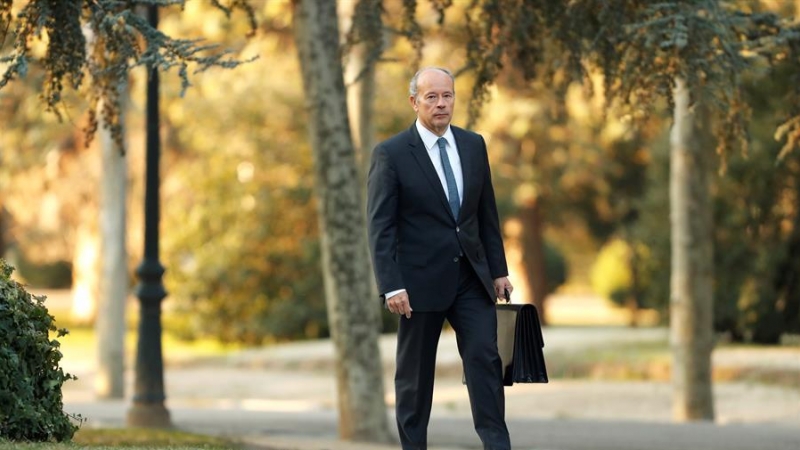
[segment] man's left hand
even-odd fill
[[[507,277],[501,277],[494,280],[494,287],[497,298],[506,300],[505,291],[507,290],[509,294],[509,301],[510,299],[510,295],[513,291],[513,287]]]

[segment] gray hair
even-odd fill
[[[409,95],[416,98],[418,94],[418,79],[422,73],[431,70],[436,70],[444,73],[450,77],[455,85],[455,77],[447,68],[428,66],[430,67],[424,67],[420,69],[415,73],[410,82],[409,87]]]

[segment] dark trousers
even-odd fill
[[[427,450],[427,429],[431,412],[437,345],[446,318],[456,333],[458,348],[463,364],[475,428],[486,450],[510,450],[510,440],[504,417],[505,406],[501,364],[497,349],[496,338],[497,321],[495,308],[468,262],[462,260],[457,298],[448,310],[439,312],[413,312],[410,320],[401,315],[398,333],[397,356],[397,366],[395,378],[397,426],[403,450]]]

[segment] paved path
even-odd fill
[[[800,446],[800,426],[765,424],[734,424],[724,425],[702,424],[675,424],[633,421],[568,419],[510,419],[508,423],[515,450],[738,450],[797,450]],[[336,435],[336,418],[334,412],[278,412],[254,411],[234,406],[223,408],[189,408],[184,405],[169,408],[173,421],[178,428],[203,433],[210,433],[233,437],[263,448],[286,450],[371,450],[395,449],[399,447],[337,441]],[[431,422],[429,437],[432,449],[481,449],[469,417],[434,417]],[[108,426],[123,426],[126,402],[72,403],[68,409],[81,412],[97,425]]]
[[[550,384],[520,385],[507,389],[507,415],[515,450],[796,450],[800,449],[800,381],[797,389],[742,383],[718,383],[715,387],[717,424],[670,424],[670,386],[662,382],[619,382],[553,379]],[[233,353],[204,361],[187,361],[169,354],[165,378],[168,407],[175,425],[181,429],[234,437],[265,450],[387,450],[399,447],[337,441],[334,380],[329,369],[333,366],[333,351],[329,341],[300,342]],[[471,423],[465,388],[461,384],[453,335],[445,333],[440,344],[433,416],[430,427],[431,450],[481,449]],[[87,426],[123,426],[129,401],[96,401],[92,395],[93,354],[65,355],[64,368],[80,377],[79,381],[67,383],[64,390],[66,410],[88,418]],[[546,352],[579,352],[632,342],[664,342],[667,333],[665,329],[585,328],[550,328],[545,331]],[[715,352],[715,366],[781,368],[791,373],[800,360],[800,347]],[[390,335],[381,337],[381,348],[386,370],[385,384],[390,387],[395,337]],[[387,404],[393,404],[391,389],[387,389]]]

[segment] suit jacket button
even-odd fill
[[[457,233],[460,232],[460,228],[458,227],[456,227],[456,231]]]
[[[459,260],[459,258],[458,257],[454,257],[453,260],[453,262],[458,262]]]

